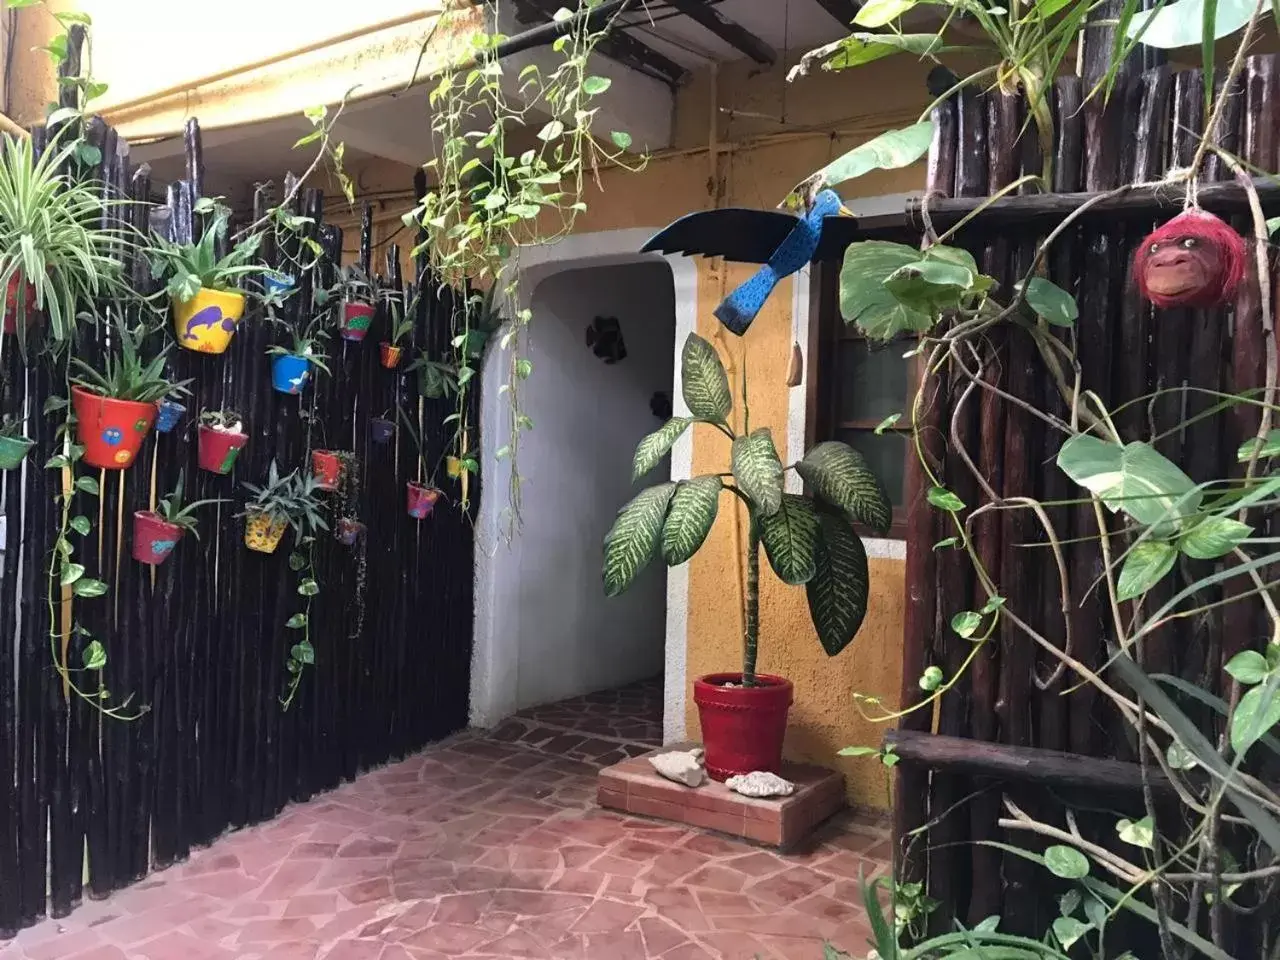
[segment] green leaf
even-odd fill
[[[816,571],[816,548],[820,533],[817,513],[812,502],[806,497],[783,493],[780,509],[771,516],[763,516],[760,521],[761,538],[771,566],[781,580],[790,585],[802,585],[811,580]]]
[[[91,523],[87,517],[80,515],[71,519],[70,524],[71,528],[83,536],[88,536],[91,531]]]
[[[752,502],[761,515],[765,517],[771,516],[779,510],[783,493],[783,468],[778,456],[769,428],[758,428],[748,435],[735,438],[732,445],[731,458],[733,475],[739,488]]]
[[[917,683],[921,690],[930,693],[937,691],[944,681],[945,676],[941,668],[936,665],[932,665],[924,670]]]
[[[884,280],[883,285],[898,301],[910,307],[930,312],[956,307],[969,289],[974,285],[978,275],[964,266],[926,257],[901,266]]]
[[[99,495],[99,487],[98,483],[95,479],[88,477],[78,477],[75,482],[76,488],[91,495],[95,496]]]
[[[1166,4],[1151,15],[1139,15],[1129,27],[1128,36],[1135,39],[1150,16],[1150,23],[1141,34],[1141,43],[1166,50],[1202,43],[1205,0],[1179,0]],[[1247,24],[1256,6],[1255,0],[1216,0],[1213,39],[1217,40],[1232,34]]]
[[[1135,441],[1122,446],[1083,434],[1071,438],[1062,445],[1056,463],[1072,480],[1099,496],[1111,511],[1122,510],[1139,523],[1152,527],[1152,532],[1158,536],[1170,535],[1179,521],[1196,513],[1202,501],[1202,494],[1183,471],[1148,444]]]
[[[960,498],[945,488],[936,486],[930,488],[927,493],[927,499],[930,504],[945,511],[954,513],[965,509],[965,504]]]
[[[1177,557],[1177,549],[1168,542],[1148,539],[1135,545],[1127,554],[1117,582],[1117,599],[1122,601],[1132,599],[1143,594],[1170,572]]]
[[[607,78],[598,76],[588,76],[583,81],[581,85],[582,91],[589,96],[596,96],[605,92],[611,85],[611,80]]]
[[[99,580],[87,578],[81,578],[74,583],[73,592],[77,597],[90,598],[100,597],[107,592],[107,585]]]
[[[1276,696],[1280,677],[1272,677],[1265,683],[1252,687],[1241,698],[1231,719],[1230,730],[1231,745],[1237,754],[1244,754],[1256,741],[1269,732],[1280,720],[1280,697]]]
[[[292,659],[302,664],[309,665],[314,665],[315,661],[314,647],[307,641],[303,641],[296,644],[292,647],[290,652]]]
[[[1053,932],[1063,949],[1069,949],[1093,927],[1073,917],[1064,917],[1060,916],[1054,919],[1052,926]]]
[[[854,323],[869,339],[890,340],[904,332],[924,332],[933,324],[932,314],[903,303],[884,286],[885,280],[901,267],[918,262],[921,258],[919,251],[910,247],[884,241],[863,241],[849,245],[845,252],[839,283],[839,301],[841,314],[847,323]]]
[[[967,639],[973,636],[981,625],[982,615],[974,611],[963,611],[954,615],[951,621],[951,627],[960,636]]]
[[[825,57],[822,66],[824,70],[842,70],[864,65],[900,52],[906,52],[924,58],[944,52],[943,38],[937,34],[914,33],[910,34],[867,32],[856,32],[805,56],[806,60],[815,55]]]
[[[1184,746],[1179,741],[1175,740],[1170,742],[1166,752],[1166,760],[1172,769],[1181,770],[1193,769],[1197,764],[1195,756]]]
[[[867,607],[869,584],[867,557],[862,543],[844,517],[827,511],[820,511],[818,515],[820,535],[815,550],[815,573],[805,586],[810,615],[823,647],[828,656],[835,656],[849,645],[863,622]]]
[[[1034,277],[1026,284],[1025,295],[1026,302],[1036,314],[1052,325],[1062,327],[1072,327],[1079,316],[1078,306],[1073,298],[1066,291],[1044,278]]]
[[[288,629],[301,629],[306,627],[308,623],[308,618],[306,614],[301,612],[295,614],[289,618],[285,625]]]
[[[712,423],[726,423],[732,404],[727,375],[715,349],[709,342],[692,332],[687,339],[682,350],[681,369],[682,393],[686,404],[694,417]]]
[[[875,427],[873,432],[877,435],[883,435],[885,431],[893,427],[901,418],[901,413],[895,413],[888,416]]]
[[[1277,230],[1280,230],[1280,217],[1272,217],[1274,218],[1269,218],[1265,221],[1268,236],[1273,236]],[[1280,6],[1273,5],[1273,9],[1280,12]]]
[[[674,417],[656,431],[646,436],[637,447],[633,462],[633,481],[639,479],[657,466],[669,452],[674,444],[693,421],[692,418]]]
[[[853,22],[860,27],[875,28],[885,26],[911,10],[919,0],[868,0],[861,7]]]
[[[827,441],[814,446],[796,466],[797,473],[808,483],[819,498],[848,513],[855,522],[861,523],[882,534],[887,532],[892,522],[892,508],[883,485],[870,469],[862,455],[847,444],[836,441]]]
[[[1178,546],[1188,557],[1206,560],[1218,558],[1230,552],[1249,537],[1253,531],[1249,525],[1228,517],[1216,516],[1206,516],[1198,522],[1179,539]]]
[[[940,549],[952,547],[956,546],[959,542],[959,537],[952,537],[944,538],[933,545],[932,549],[936,551]]]
[[[291,570],[296,572],[301,570],[308,565],[307,557],[303,554],[295,551],[291,553],[288,559],[288,563]]]
[[[84,670],[97,671],[102,670],[107,663],[107,652],[101,643],[95,639],[86,646],[82,654],[82,665]]]
[[[888,131],[854,148],[826,165],[805,181],[805,187],[815,181],[824,186],[835,186],[877,169],[895,169],[911,165],[923,157],[928,151],[932,141],[934,129],[932,121],[924,121],[908,127]],[[802,186],[797,186],[791,196],[802,195]],[[919,251],[913,251],[913,259],[919,259]]]
[[[537,135],[539,139],[545,142],[554,140],[560,137],[564,131],[564,124],[559,120],[552,120],[541,128]]]
[[[613,597],[623,592],[652,559],[657,549],[668,507],[677,485],[669,482],[646,489],[621,508],[613,525],[604,538],[603,578],[606,596]]]
[[[875,755],[879,755],[880,751],[879,748],[867,746],[852,746],[839,749],[837,755],[843,757],[858,757]]]
[[[611,131],[610,135],[612,142],[622,150],[626,150],[630,148],[633,141],[631,135],[623,131],[616,131]]]
[[[1149,814],[1137,821],[1122,819],[1116,823],[1116,830],[1120,840],[1126,843],[1146,849],[1154,849],[1154,823]]]
[[[1072,888],[1060,897],[1059,902],[1060,916],[1071,916],[1078,910],[1081,904],[1081,895],[1078,889]]]
[[[298,594],[303,596],[310,597],[320,594],[320,588],[317,582],[313,579],[308,578],[300,583],[297,589]]]
[[[531,375],[533,371],[533,365],[531,360],[521,357],[516,360],[514,368],[517,378],[523,380],[527,380]]]
[[[1006,601],[1004,597],[997,595],[990,597],[984,605],[980,612],[984,615],[992,614],[1004,606]]]
[[[1089,860],[1080,851],[1073,847],[1064,845],[1052,845],[1045,850],[1044,859],[1046,868],[1056,876],[1065,879],[1073,880],[1082,878],[1088,875],[1090,870]]]
[[[1265,680],[1270,668],[1267,659],[1260,653],[1250,650],[1245,650],[1232,657],[1224,667],[1225,671],[1236,680],[1245,685],[1255,685]]]
[[[672,497],[661,534],[661,553],[666,564],[674,566],[688,561],[700,548],[711,530],[717,515],[719,498],[723,485],[719,476],[712,475],[698,477],[679,483]]]
[[[1239,447],[1237,454],[1237,462],[1242,463],[1248,462],[1252,459],[1254,449],[1258,448],[1258,459],[1261,460],[1280,455],[1280,429],[1272,429],[1260,444],[1258,437],[1252,437]]]
[[[60,575],[60,585],[64,587],[70,586],[74,584],[84,576],[85,568],[83,565],[75,563],[63,563]]]
[[[102,152],[100,148],[92,144],[81,142],[76,146],[76,153],[77,157],[81,163],[87,166],[96,166],[101,163],[102,157]]]

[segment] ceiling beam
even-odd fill
[[[736,22],[722,15],[705,0],[667,0],[667,4],[703,27],[756,62],[765,65],[773,65],[777,60],[777,53],[769,44]]]
[[[815,0],[823,9],[846,29],[851,31],[853,21],[860,9],[861,5],[857,0]]]
[[[598,42],[595,49],[599,54],[623,65],[674,87],[685,78],[687,71],[682,66],[621,29],[622,24],[615,23],[614,28]],[[560,0],[515,0],[517,20],[525,24],[534,25],[550,20],[557,9],[564,5]]]

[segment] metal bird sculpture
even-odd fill
[[[715,316],[731,331],[740,336],[744,334],[780,280],[800,270],[813,259],[821,240],[824,221],[827,216],[850,215],[834,190],[822,189],[817,193],[804,216],[796,221],[790,232],[762,267],[749,279],[733,291],[714,311]]]

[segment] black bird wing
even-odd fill
[[[765,264],[798,222],[796,217],[777,211],[742,208],[727,208],[693,213],[678,219],[648,240],[641,251],[684,255],[719,256],[734,262]],[[837,216],[826,218],[822,238],[814,260],[837,259],[856,236],[856,218]]]

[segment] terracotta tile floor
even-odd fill
[[[0,947],[1,960],[222,960],[442,960],[449,957],[551,960],[752,960],[821,960],[823,937],[862,952],[868,934],[856,877],[882,870],[889,849],[883,825],[847,815],[828,825],[808,850],[788,857],[721,836],[602,811],[593,803],[597,765],[549,754],[530,745],[466,733],[288,811],[274,821],[224,837],[187,861],[100,902],[87,902],[66,919],[45,921]]]

